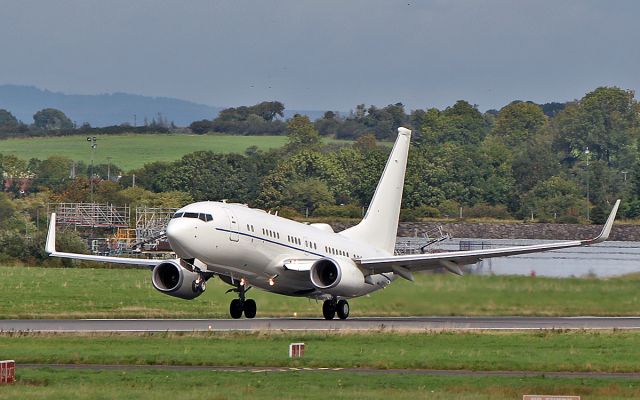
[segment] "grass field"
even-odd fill
[[[465,333],[453,332],[396,333],[374,331],[369,333],[281,333],[277,332],[243,333],[206,332],[202,333],[94,334],[0,334],[0,352],[5,359],[14,359],[22,363],[73,364],[164,365],[198,365],[266,367],[357,368],[390,369],[427,369],[505,371],[640,372],[640,333],[613,331],[551,331],[518,333],[500,332]],[[301,359],[288,359],[288,343],[305,342],[305,357]]]
[[[510,276],[468,276],[460,277],[448,274],[417,274],[416,282],[398,280],[388,288],[351,301],[351,316],[474,315],[514,315],[559,316],[582,315],[630,316],[640,314],[640,274],[608,279],[568,279]],[[224,293],[229,287],[216,278],[210,280],[203,295],[191,301],[178,299],[158,293],[151,285],[151,272],[145,269],[125,269],[41,268],[17,267],[0,267],[0,293],[4,294],[0,306],[0,318],[228,318],[228,304],[234,295]],[[302,298],[284,297],[255,289],[248,293],[258,303],[258,316],[303,316],[320,317],[321,303]]]
[[[439,400],[462,399],[500,400],[507,399],[521,399],[523,394],[570,394],[581,395],[583,399],[631,399],[640,397],[640,383],[636,380],[614,379],[582,379],[537,377],[527,378],[470,378],[405,375],[381,375],[319,372],[251,373],[195,371],[187,373],[171,371],[106,371],[35,369],[19,369],[18,382],[14,385],[0,388],[0,398],[23,399],[53,398],[58,399],[156,399],[160,398],[183,399],[327,399],[432,399]]]
[[[126,171],[141,167],[145,164],[156,161],[173,161],[185,155],[196,151],[209,150],[220,153],[242,153],[249,147],[254,145],[263,150],[281,147],[286,143],[286,136],[236,136],[212,135],[156,134],[133,135],[98,135],[97,147],[94,160],[96,164],[108,163],[107,157],[112,157],[111,162]],[[65,156],[74,160],[89,163],[91,159],[91,150],[85,136],[67,136],[63,137],[43,137],[0,140],[0,154],[12,154],[20,158],[27,160],[31,158],[45,159],[50,156],[55,155]],[[340,143],[351,143],[348,141],[341,141],[325,139],[325,142]]]
[[[549,378],[544,376],[545,371],[640,371],[640,332],[570,332],[546,331],[523,333],[442,333],[396,334],[377,332],[353,334],[272,333],[112,334],[0,334],[0,354],[5,358],[18,359],[17,384],[0,388],[0,398],[38,399],[43,398],[66,398],[109,399],[115,398],[154,399],[168,395],[180,399],[268,399],[272,398],[293,399],[355,398],[374,399],[514,399],[526,394],[580,395],[590,399],[627,399],[640,397],[640,380],[617,378]],[[297,368],[358,367],[412,369],[523,370],[540,372],[537,377],[484,377],[438,376],[396,373],[376,373],[305,371],[259,372],[259,366],[276,366]],[[195,365],[256,366],[258,372],[186,371],[146,369],[144,365]],[[76,364],[101,363],[127,365],[142,365],[143,369],[77,369],[21,368],[19,363]],[[287,344],[293,341],[305,341],[306,347],[305,358],[292,360],[287,357]]]

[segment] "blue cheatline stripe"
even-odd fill
[[[262,240],[270,243],[288,248],[295,250],[304,252],[325,258],[332,258],[328,256],[318,253],[313,252],[306,249],[300,248],[283,243],[277,242],[269,239],[263,238],[253,235],[238,231],[231,230],[220,228],[216,228],[216,230],[229,233],[233,233],[241,235],[259,240]]]

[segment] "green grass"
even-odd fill
[[[636,380],[614,379],[583,379],[535,377],[527,378],[502,378],[498,377],[476,378],[404,375],[380,375],[320,372],[250,373],[197,371],[187,372],[145,370],[141,371],[110,371],[35,369],[18,369],[17,384],[0,388],[0,398],[35,399],[49,398],[62,399],[156,399],[160,398],[183,399],[317,399],[434,399],[438,400],[461,399],[483,399],[487,400],[518,399],[524,394],[574,394],[590,399],[631,399],[640,397],[640,383]]]
[[[18,369],[17,384],[0,388],[0,398],[29,399],[53,398],[58,399],[152,399],[164,398],[179,399],[313,399],[434,399],[438,400],[461,399],[483,399],[487,400],[518,399],[524,394],[574,394],[590,399],[631,399],[640,397],[640,383],[636,380],[614,379],[581,379],[536,377],[528,378],[501,378],[497,377],[477,378],[400,375],[380,375],[320,372],[250,373],[195,371],[187,372],[145,370],[141,371],[112,371],[33,369]]]
[[[242,153],[249,147],[254,145],[263,150],[282,147],[286,142],[286,136],[246,136],[212,135],[158,134],[131,134],[129,135],[98,135],[98,144],[94,160],[96,164],[108,163],[107,157],[112,157],[111,162],[126,171],[141,167],[145,164],[156,161],[173,161],[182,157],[183,155],[202,150],[209,150],[219,153]],[[0,154],[12,154],[20,158],[27,160],[31,158],[45,159],[53,155],[65,156],[74,160],[90,163],[91,157],[91,150],[85,136],[65,136],[9,139],[0,141]],[[350,143],[349,141],[325,140],[325,142],[338,143]]]
[[[399,279],[388,288],[351,301],[351,316],[480,315],[570,316],[575,315],[626,316],[638,315],[640,311],[640,274],[608,279],[551,278],[508,276],[466,276],[418,274],[414,283]],[[151,272],[145,269],[107,269],[12,267],[0,267],[0,291],[3,295],[0,304],[0,318],[228,318],[228,305],[234,294],[225,294],[228,286],[216,278],[210,280],[203,295],[190,301],[175,298],[158,293],[151,285]],[[321,303],[303,298],[286,297],[254,289],[248,294],[258,303],[258,316],[321,317]]]
[[[460,333],[452,332],[397,333],[376,331],[367,333],[281,333],[277,332],[239,333],[206,332],[200,333],[94,334],[0,334],[0,353],[4,359],[14,359],[21,363],[155,365],[213,365],[217,366],[347,368],[400,369],[424,369],[516,371],[640,372],[640,332],[603,331],[573,332],[550,331],[521,333],[505,332]],[[305,357],[301,359],[288,359],[288,343],[305,342]]]

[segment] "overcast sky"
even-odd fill
[[[123,92],[146,95],[174,97],[217,106],[247,105],[266,100],[280,100],[290,109],[349,110],[359,103],[385,105],[402,101],[409,109],[450,106],[459,98],[478,105],[481,110],[500,107],[515,99],[543,102],[575,100],[598,86],[612,85],[635,90],[640,87],[640,1],[575,1],[571,0],[529,1],[470,0],[466,1],[290,0],[285,1],[125,0],[0,0],[0,84],[25,84],[72,94]]]

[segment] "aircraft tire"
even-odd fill
[[[337,304],[336,310],[338,317],[342,320],[344,320],[348,318],[349,314],[349,305],[347,301],[345,300],[339,300]]]
[[[230,306],[230,314],[233,319],[237,319],[241,318],[243,310],[243,305],[240,299],[235,299],[231,301]]]
[[[256,302],[252,299],[246,299],[244,303],[244,314],[246,318],[251,319],[255,317],[257,312],[257,307]]]
[[[328,320],[332,320],[335,316],[336,310],[335,302],[331,300],[325,300],[323,303],[323,314],[324,318]]]

